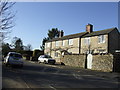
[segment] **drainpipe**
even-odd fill
[[[79,37],[79,55],[81,52],[81,37]]]
[[[87,69],[87,52],[86,50],[85,59],[85,69]]]
[[[51,52],[52,46],[52,42],[51,40],[50,49],[50,55],[51,57]]]

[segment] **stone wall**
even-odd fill
[[[119,58],[120,60],[120,55],[116,55],[108,54],[106,55],[93,55],[92,66],[92,70],[98,70],[108,72],[115,71],[117,71],[113,69],[120,69],[120,62]],[[85,68],[87,64],[86,57],[86,55],[65,55],[62,59],[64,64],[67,65],[72,66]]]
[[[93,61],[92,66],[92,70],[96,70],[107,71],[112,71],[113,69],[113,55],[109,54],[110,55],[93,55]]]
[[[85,55],[65,55],[62,59],[64,64],[67,65],[71,66],[80,67],[84,68],[85,64]]]

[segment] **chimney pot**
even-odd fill
[[[59,38],[60,38],[64,36],[64,33],[62,29],[60,32],[59,30]]]

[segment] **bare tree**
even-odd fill
[[[26,49],[27,51],[31,51],[32,49],[32,45],[31,44],[27,44]]]
[[[12,8],[15,3],[16,2],[10,2],[7,0],[0,0],[0,39],[1,37],[3,41],[5,39],[7,34],[10,33],[10,27],[11,29],[14,25],[13,20],[14,22],[15,13],[13,13]]]

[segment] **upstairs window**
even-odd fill
[[[90,37],[86,37],[84,40],[84,44],[89,45],[90,45]]]
[[[45,43],[45,48],[46,48],[50,47],[50,43]]]
[[[47,47],[50,47],[50,43],[47,43]]]
[[[100,35],[99,37],[98,35],[98,43],[104,43],[105,41],[105,36],[104,35]]]
[[[45,43],[45,48],[47,48],[47,43]]]
[[[68,41],[68,45],[73,45],[73,39],[69,39]]]
[[[62,46],[65,46],[65,40],[62,41]]]
[[[56,41],[55,44],[55,46],[59,46],[59,41]]]

